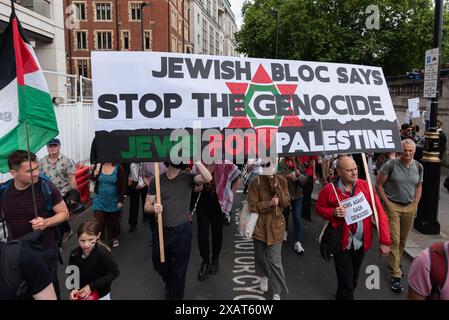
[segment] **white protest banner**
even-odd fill
[[[364,152],[393,152],[402,150],[396,116],[381,67],[301,61],[259,59],[155,52],[92,52],[93,83],[98,161],[133,162],[167,160],[175,153],[190,152],[191,160],[198,156],[211,155],[217,159],[227,159],[233,161],[239,155],[254,159],[265,150],[274,146],[274,151],[278,156],[292,155],[353,153]],[[186,133],[189,139],[179,136],[180,130]]]
[[[372,210],[366,198],[362,192],[361,192],[355,196],[342,201],[341,200],[341,205],[345,207],[346,211],[345,220],[348,225],[355,223],[364,219],[372,215]]]
[[[408,110],[412,111],[415,110],[419,110],[419,97],[416,98],[408,99]]]
[[[412,119],[417,118],[419,118],[421,116],[420,111],[421,110],[412,110],[411,113],[411,117]]]

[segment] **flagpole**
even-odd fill
[[[33,171],[32,167],[31,156],[29,140],[29,136],[28,129],[27,121],[25,118],[24,122],[25,126],[26,138],[27,149],[29,165],[30,169],[31,185],[32,196],[33,206],[35,217],[36,218],[38,218],[37,205],[36,201],[36,197],[34,185],[33,176]]]

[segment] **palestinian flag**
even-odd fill
[[[11,152],[20,149],[27,150],[26,127],[28,128],[28,132],[30,151],[35,152],[39,151],[47,142],[58,134],[57,123],[50,94],[43,73],[33,50],[15,13],[14,6],[12,2],[12,11],[9,24],[3,34],[0,34],[0,172],[8,172],[7,157]]]

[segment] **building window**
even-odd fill
[[[150,30],[144,32],[145,46],[145,50],[152,50],[152,31]]]
[[[207,54],[207,23],[205,19],[203,19],[202,24],[202,28],[203,38],[202,36],[203,42],[203,54]]]
[[[88,60],[86,59],[80,59],[78,60],[77,61],[77,66],[78,76],[82,76],[83,77],[88,78],[89,73],[88,72]]]
[[[209,52],[211,55],[214,54],[214,32],[213,27],[210,27],[210,31],[209,34],[210,38],[209,43]]]
[[[129,50],[130,48],[130,35],[129,31],[122,31],[122,48],[125,50]]]
[[[86,20],[86,10],[85,3],[74,3],[76,8],[76,20],[80,21],[81,20]]]
[[[142,4],[140,3],[130,3],[130,15],[131,13],[130,20],[132,21],[136,21],[141,20],[141,16]]]
[[[219,55],[219,47],[220,49],[219,42],[219,35],[217,31],[215,34],[215,46],[216,46],[215,50],[215,54],[218,55]]]
[[[197,22],[200,23],[200,15],[198,12],[197,17]]]
[[[171,52],[177,52],[177,40],[175,36],[172,36],[171,41]]]
[[[177,23],[178,19],[177,16],[178,16],[174,9],[172,9],[171,12],[171,27],[175,29],[177,29]]]
[[[210,13],[210,9],[211,5],[210,0],[207,0],[207,7],[206,8],[209,13]]]
[[[109,3],[97,3],[96,6],[96,20],[111,20],[111,4]]]
[[[197,38],[198,46],[199,46],[201,42],[200,39],[200,35],[198,34]]]
[[[100,50],[111,50],[112,48],[112,32],[97,32],[97,49]]]
[[[83,50],[87,49],[87,33],[84,31],[77,31],[76,34],[76,46],[77,50]]]
[[[182,21],[181,16],[178,20],[178,32],[181,33],[182,33],[183,28],[182,25]]]
[[[181,53],[183,52],[182,47],[182,42],[180,41],[178,41],[178,52]]]

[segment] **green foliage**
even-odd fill
[[[279,26],[278,59],[284,59],[349,63],[379,66],[383,68],[385,75],[398,75],[417,68],[424,69],[425,51],[433,47],[433,30],[434,10],[431,0],[269,0],[248,0],[243,7],[244,21],[241,29],[236,35],[238,50],[249,57],[274,58],[276,33],[275,18],[269,8],[274,8],[279,14]],[[369,5],[377,5],[380,13],[380,29],[367,29],[366,24],[373,12],[365,12]],[[449,61],[447,33],[449,26],[443,26],[443,37],[442,62]],[[449,15],[445,9],[444,21],[448,21]]]

